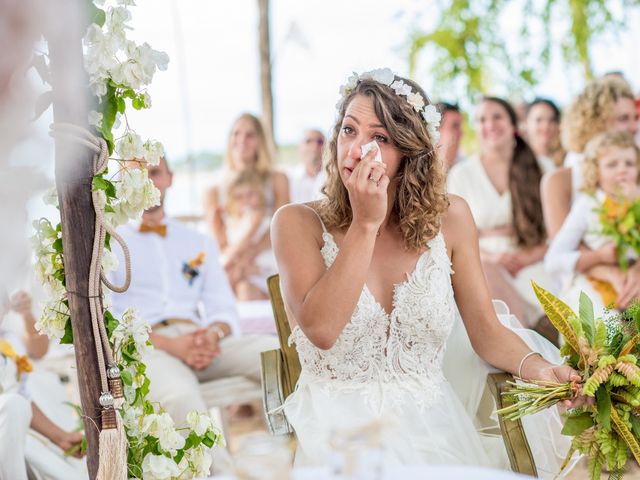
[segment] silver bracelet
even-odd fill
[[[542,359],[542,355],[538,352],[534,351],[531,351],[523,357],[520,363],[518,370],[518,378],[522,379],[522,369],[524,364],[527,359],[533,355],[539,355]]]

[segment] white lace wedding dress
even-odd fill
[[[462,464],[508,468],[508,460],[500,438],[480,435],[472,417],[478,408],[489,367],[472,352],[468,339],[458,336],[452,358],[455,363],[456,383],[462,385],[464,405],[443,374],[443,359],[450,333],[455,324],[459,334],[461,327],[450,278],[452,271],[442,234],[438,235],[428,243],[429,249],[421,255],[413,272],[394,288],[392,311],[388,314],[365,286],[352,317],[331,349],[323,350],[313,345],[298,326],[293,329],[289,343],[295,343],[303,369],[296,390],[285,402],[284,411],[298,439],[296,465],[323,465],[329,460],[332,439],[337,431],[356,428],[378,421],[384,426],[382,450],[385,464]],[[327,269],[338,255],[338,248],[331,234],[324,230],[324,245],[321,252]],[[557,457],[549,468],[555,468],[567,452],[568,442],[559,446],[554,443],[553,448],[561,451],[542,454]],[[544,422],[557,438],[559,421]],[[549,445],[548,438],[541,441]]]

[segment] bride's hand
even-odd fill
[[[358,163],[346,183],[353,215],[353,223],[369,227],[378,228],[386,216],[387,210],[387,187],[390,181],[386,173],[386,164],[374,161],[377,150],[374,148],[368,152]]]
[[[538,378],[541,380],[559,383],[565,383],[570,382],[575,385],[574,399],[562,401],[561,405],[566,408],[575,408],[587,405],[594,405],[594,398],[586,396],[582,394],[582,384],[580,374],[574,369],[567,365],[549,365],[549,366],[541,369]]]

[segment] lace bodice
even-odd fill
[[[356,388],[362,388],[363,384],[388,385],[394,391],[419,388],[420,392],[415,400],[425,406],[440,395],[438,385],[442,380],[442,359],[446,342],[454,321],[455,307],[450,277],[452,271],[442,235],[438,235],[428,243],[429,249],[420,256],[414,270],[406,280],[394,286],[392,311],[388,314],[365,286],[352,316],[332,348],[327,350],[320,349],[313,345],[298,326],[294,327],[288,343],[296,345],[302,367],[303,381],[332,380],[328,384],[342,388],[349,385]],[[338,253],[338,248],[332,235],[325,231],[323,235],[324,245],[321,251],[327,269],[332,264]]]

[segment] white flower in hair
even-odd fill
[[[390,86],[394,81],[395,75],[391,69],[387,68],[382,68],[380,69],[375,69],[371,71],[365,72],[359,77],[362,79],[371,79],[387,86]]]
[[[441,114],[439,113],[434,105],[428,105],[423,109],[422,115],[425,121],[430,125],[439,126],[441,119]]]
[[[401,80],[398,80],[394,82],[389,86],[394,90],[397,95],[401,95],[408,96],[411,92],[411,86],[405,83]]]
[[[425,103],[424,99],[420,93],[412,93],[414,92],[407,94],[407,100],[409,104],[411,104],[416,112],[420,112],[420,110],[424,107]]]
[[[346,84],[345,84],[340,87],[340,96],[344,96],[348,95],[349,92],[355,88],[359,79],[358,75],[354,72],[347,80]]]

